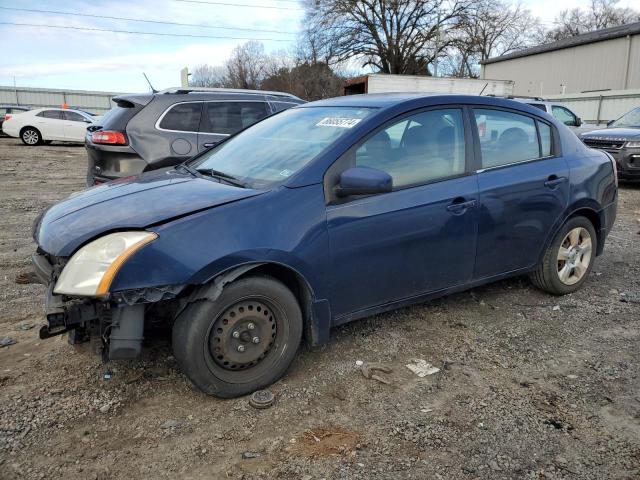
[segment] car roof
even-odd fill
[[[298,108],[339,106],[386,109],[401,105],[413,104],[417,107],[444,104],[471,104],[493,106],[509,108],[517,108],[521,110],[530,112],[533,108],[536,114],[540,113],[539,109],[530,106],[526,103],[502,97],[454,94],[403,92],[395,92],[391,93],[349,95],[311,102],[300,106]]]

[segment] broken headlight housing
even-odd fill
[[[143,231],[130,231],[108,234],[93,241],[79,249],[66,264],[54,288],[54,293],[59,294],[98,297],[107,295],[113,279],[120,268],[136,251],[157,238],[157,234]]]

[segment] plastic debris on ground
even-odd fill
[[[435,374],[441,370],[430,363],[422,359],[414,359],[411,363],[407,364],[406,367],[421,378]]]
[[[8,337],[4,337],[0,338],[0,348],[9,346],[17,343],[17,342],[14,338]]]

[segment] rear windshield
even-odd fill
[[[128,107],[116,106],[107,112],[102,117],[97,123],[105,129],[124,130],[129,120],[144,107],[141,105],[127,102]]]
[[[191,165],[199,170],[216,170],[232,176],[253,188],[263,188],[282,182],[301,169],[315,157],[374,111],[370,108],[332,107],[291,108],[290,109],[261,121],[197,158]]]

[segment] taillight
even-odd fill
[[[10,114],[5,114],[4,121],[7,121],[12,118],[12,115]]]
[[[125,134],[121,132],[117,131],[101,131],[96,131],[91,134],[91,139],[93,143],[98,144],[125,145],[127,145],[127,140]]]

